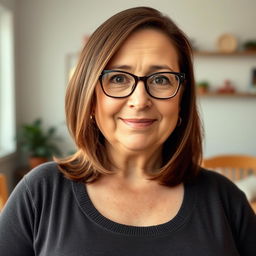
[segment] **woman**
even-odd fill
[[[142,7],[125,10],[113,16],[98,28],[92,35],[82,52],[78,65],[68,87],[66,98],[66,109],[67,123],[78,149],[76,153],[70,157],[40,166],[24,177],[12,194],[1,217],[0,226],[0,243],[1,255],[185,255],[256,255],[256,223],[255,216],[243,193],[224,177],[200,168],[201,148],[201,137],[200,124],[195,101],[195,88],[190,45],[186,37],[172,21],[154,9]]]

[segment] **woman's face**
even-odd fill
[[[98,126],[107,141],[106,146],[118,153],[122,153],[126,152],[135,153],[150,153],[160,150],[163,144],[176,127],[179,115],[179,104],[181,95],[180,90],[176,96],[170,99],[161,100],[152,98],[146,91],[143,82],[140,81],[135,90],[128,98],[112,98],[105,95],[99,83],[96,88],[96,95],[95,118]],[[140,76],[147,76],[155,72],[170,71],[179,72],[178,59],[178,55],[176,50],[170,40],[163,32],[152,29],[146,29],[135,32],[129,37],[110,61],[105,69],[112,69],[125,71]]]

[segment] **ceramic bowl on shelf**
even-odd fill
[[[219,51],[221,52],[228,53],[235,52],[237,50],[238,44],[237,40],[235,36],[231,34],[223,34],[218,38],[217,45]]]

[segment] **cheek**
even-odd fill
[[[179,104],[170,104],[167,106],[163,107],[161,113],[162,111],[163,116],[170,117],[174,117],[179,115]]]
[[[121,107],[121,105],[117,99],[114,99],[107,96],[102,92],[100,88],[96,91],[96,96],[95,115],[95,119],[97,124],[99,128],[102,132],[104,135],[104,131],[108,128],[114,128],[115,124],[115,117],[119,111]]]
[[[170,101],[168,102],[162,102],[158,108],[161,113],[162,119],[160,128],[159,132],[160,131],[163,141],[165,141],[172,133],[177,126],[179,115],[179,108],[180,110],[179,104],[179,100],[170,99]]]
[[[165,129],[167,133],[172,133],[175,128],[176,128],[179,116],[179,107],[177,106],[170,106],[167,112],[165,109],[165,112],[163,114],[163,120],[164,120],[163,124]]]
[[[167,102],[161,102],[161,104],[159,106],[160,112],[162,113],[162,117],[165,118],[170,121],[174,121],[178,119],[180,108],[180,102],[179,97],[171,99]]]

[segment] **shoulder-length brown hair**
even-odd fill
[[[190,44],[187,38],[171,19],[153,8],[145,7],[137,7],[122,11],[113,16],[103,23],[90,37],[87,43],[82,51],[75,71],[69,83],[66,94],[65,105],[67,126],[77,146],[77,153],[63,159],[55,159],[64,175],[73,180],[85,182],[91,182],[97,180],[100,175],[107,175],[112,173],[104,144],[104,138],[93,119],[90,118],[96,101],[95,94],[95,87],[98,81],[99,76],[113,56],[131,33],[139,29],[148,28],[158,29],[164,32],[170,39],[176,48],[179,58],[179,64],[180,72],[185,72],[186,80],[183,85],[183,91],[180,106],[180,115],[182,122],[173,132],[164,144],[163,155],[163,164],[157,172],[152,173],[148,173],[149,177],[156,180],[160,183],[169,186],[173,186],[183,182],[187,182],[193,179],[198,172],[202,154],[201,135],[201,127],[196,105],[195,83],[192,62],[192,52]]]

